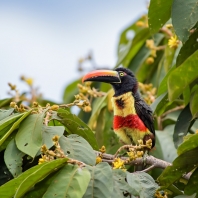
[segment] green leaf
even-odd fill
[[[120,169],[114,169],[116,170],[112,170],[113,176],[113,189],[111,197],[115,197],[115,193],[117,197],[121,198],[125,198],[124,194],[129,193],[131,195],[133,194],[133,190],[130,185],[126,182],[126,177],[127,173],[124,171]]]
[[[198,16],[198,12],[196,12],[198,8],[198,1],[196,0],[187,0],[189,1],[183,0],[175,0],[173,1],[172,10],[172,21],[174,29],[177,35],[182,42],[185,43],[188,39],[191,33],[190,34],[190,30],[194,27],[197,22]]]
[[[60,169],[56,171],[57,172],[52,173],[42,180],[40,182],[36,183],[36,184],[33,189],[27,192],[23,198],[40,198],[44,195],[47,190],[49,186],[52,182],[56,176],[57,174],[60,170]]]
[[[194,194],[190,196],[186,195],[180,195],[173,197],[176,198],[196,198],[196,193],[194,193]]]
[[[75,96],[78,92],[78,89],[77,84],[80,83],[81,83],[81,79],[78,79],[76,80],[70,84],[66,87],[64,92],[63,99],[64,103],[68,104],[69,103],[73,102],[74,98],[75,100],[74,94]]]
[[[13,113],[14,109],[12,108],[8,110],[6,110],[0,109],[0,121],[9,116]]]
[[[10,135],[19,125],[28,115],[29,117],[29,113],[30,114],[32,110],[28,111],[22,114],[22,115],[11,127],[7,132],[6,130],[6,134],[5,132],[2,138],[1,136],[0,142],[0,145],[4,144],[3,143]]]
[[[194,122],[194,120],[192,120],[192,115],[190,111],[189,105],[187,105],[182,111],[179,116],[175,125],[174,133],[173,138],[174,143],[176,147],[177,148],[179,144],[181,144],[183,140],[183,138],[188,132],[190,128]]]
[[[84,195],[83,198],[101,197],[104,198],[110,198],[113,190],[112,171],[110,166],[106,162],[102,162],[93,167],[89,166],[87,167],[91,174],[91,179],[88,186],[87,190]]]
[[[50,162],[44,163],[40,165],[35,166],[29,169],[17,177],[18,178],[13,179],[0,187],[0,197],[12,198],[14,197],[16,198],[21,196],[24,194],[32,187],[38,182],[46,177],[46,176],[55,171],[61,167],[66,163],[67,159],[65,158],[63,159],[58,159]]]
[[[183,92],[183,96],[184,104],[187,105],[188,105],[188,103],[190,102],[190,98],[191,92],[190,94],[191,90],[190,92],[190,87],[187,87]]]
[[[184,190],[184,193],[190,195],[194,193],[198,194],[198,187],[197,189],[198,183],[198,168],[196,168],[196,169],[192,174],[190,177],[190,178]]]
[[[169,125],[162,131],[156,131],[156,135],[159,141],[159,143],[162,149],[163,156],[163,160],[167,161],[168,162],[172,163],[173,161],[177,156],[177,152],[173,142],[173,133],[174,125]],[[152,150],[151,153],[152,155]]]
[[[168,100],[168,96],[167,92],[163,94],[156,98],[156,100],[152,103],[150,107],[151,107],[152,111],[156,113],[158,116],[162,114],[163,112],[164,114],[164,111],[167,105],[171,104],[170,103]]]
[[[185,141],[178,147],[177,151],[178,155],[180,155],[188,151],[198,147],[198,134],[191,134],[187,136],[186,135]]]
[[[64,152],[69,158],[72,158],[83,162],[90,165],[95,165],[96,161],[96,156],[92,148],[86,140],[79,136],[75,134],[71,134],[73,135],[69,135],[68,137],[62,136],[59,140],[60,145]]]
[[[60,138],[63,134],[65,129],[63,126],[47,126],[43,125],[43,127],[42,131],[43,137],[42,136],[43,141],[42,145],[44,144],[48,147],[46,148],[51,148],[54,144],[52,140],[52,138],[55,136],[59,136]]]
[[[13,98],[5,98],[7,99],[0,100],[0,108],[5,107],[10,105],[10,101],[11,103]]]
[[[151,33],[155,33],[167,22],[171,15],[171,8],[173,0],[151,0],[150,2],[148,14],[148,20],[149,26]]]
[[[4,155],[4,160],[8,169],[11,173],[14,176],[12,177],[16,177],[19,176],[22,172],[22,166],[23,156],[26,154],[22,152],[17,148],[14,138],[13,140],[11,140],[6,149]]]
[[[128,66],[128,68],[132,70],[135,74],[138,71],[141,66],[145,61],[151,53],[151,51],[148,47],[147,48],[144,44],[134,57]],[[160,42],[161,42],[164,37],[164,34],[157,33],[159,34],[154,34],[152,38],[154,41],[155,46],[158,46]]]
[[[80,168],[76,165],[66,165],[59,171],[44,195],[43,198],[49,198],[54,197],[61,198],[65,197],[72,198],[82,198],[86,190],[89,183],[91,177],[89,171],[85,168],[82,169]]]
[[[116,65],[116,67],[120,65],[121,64],[127,68],[132,59],[136,54],[142,46],[146,40],[150,36],[148,28],[143,28],[145,29],[140,30],[135,36],[132,41],[129,41],[125,47],[121,49],[118,55],[118,59]]]
[[[166,72],[168,72],[171,68],[172,70],[172,67],[175,62],[175,54],[177,54],[177,50],[173,48],[171,48],[167,45],[166,45],[164,57],[164,67]]]
[[[35,157],[37,153],[40,149],[43,143],[42,131],[43,127],[43,121],[45,114],[45,112],[38,114],[33,114],[28,117],[21,123],[20,127],[15,139],[16,139],[16,144],[19,150],[29,155],[33,158]]]
[[[58,110],[58,115],[57,119],[66,127],[70,134],[76,134],[81,136],[88,141],[90,145],[91,145],[93,149],[98,150],[98,146],[96,141],[95,136],[92,130],[80,119],[75,115],[68,112],[68,111],[61,109]]]
[[[187,173],[194,169],[197,165],[198,167],[198,160],[197,156],[198,148],[197,148],[190,150],[178,156],[173,162],[172,166],[168,166],[162,173],[158,179],[160,186],[162,186],[165,188],[169,187],[172,184],[179,179],[182,175]]]
[[[195,52],[198,50],[198,44],[197,40],[198,36],[198,31],[197,31],[193,33],[190,37],[184,44],[180,50],[178,55],[177,57],[176,64],[177,68],[179,66],[187,59]]]
[[[159,187],[155,182],[153,178],[148,174],[143,172],[136,172],[134,173],[128,173],[127,176],[127,181],[133,190],[133,195],[136,196],[147,198],[155,197],[154,196],[154,195],[156,191]]]
[[[168,77],[169,77],[172,71],[175,71],[173,70],[177,67],[173,66],[168,72],[161,82],[159,87],[158,90],[157,96],[159,96],[166,92],[167,92],[168,89],[167,84]]]
[[[172,101],[179,97],[186,88],[186,87],[190,85],[190,83],[194,81],[197,77],[198,79],[198,63],[197,65],[198,59],[198,51],[195,52],[195,53],[184,62],[183,63],[180,67],[178,67],[172,71],[168,78],[168,89],[169,97],[170,101]]]
[[[198,115],[198,107],[197,109],[198,105],[198,88],[197,86],[195,90],[193,90],[193,92],[191,94],[190,104],[190,108],[193,118],[196,118]]]
[[[11,135],[9,135],[7,139],[4,141],[2,145],[0,145],[0,151],[5,150],[7,146],[10,142],[13,138],[14,139],[18,131],[19,130],[14,130]],[[11,127],[12,126],[8,126],[8,129],[5,130],[5,132],[9,130]]]

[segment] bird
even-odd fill
[[[114,90],[114,94],[111,99],[112,103],[114,116],[113,121],[113,129],[123,144],[134,145],[138,145],[140,139],[145,145],[148,139],[152,139],[152,144],[150,149],[155,146],[155,131],[154,124],[153,113],[151,109],[145,102],[141,97],[138,88],[138,82],[134,74],[129,68],[119,67],[114,70],[98,70],[92,71],[88,73],[82,78],[82,82],[91,81],[102,82],[111,84]]]

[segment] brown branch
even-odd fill
[[[121,159],[126,161],[127,162],[126,165],[132,165],[136,166],[143,165],[145,164],[150,165],[147,169],[143,170],[143,172],[147,172],[155,168],[159,168],[164,169],[168,166],[172,166],[172,164],[163,160],[156,158],[152,156],[147,156],[143,159],[144,158],[138,158],[134,160],[130,161],[128,161],[128,157],[120,157]],[[115,155],[108,154],[95,151],[95,152],[97,156],[101,156],[102,154],[102,161],[110,164],[114,161]],[[189,173],[187,174],[182,176],[184,179],[189,180],[191,173]]]
[[[173,36],[173,34],[168,28],[164,27],[163,27],[159,30],[162,32],[166,34],[169,38]]]
[[[164,117],[170,113],[175,111],[183,109],[185,106],[183,104],[182,106],[178,106],[165,112],[165,113],[160,116],[163,117]]]

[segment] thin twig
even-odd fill
[[[167,111],[163,114],[162,113],[161,117],[164,117],[168,114],[175,111],[183,109],[185,106],[183,105],[181,106],[179,106],[174,108]]]

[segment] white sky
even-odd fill
[[[8,97],[7,92],[9,88],[6,83],[10,82],[16,84],[19,90],[23,91],[27,90],[27,86],[19,80],[21,75],[33,78],[35,86],[39,86],[39,90],[43,93],[45,99],[49,99],[57,102],[61,102],[64,89],[66,85],[79,77],[77,70],[77,62],[79,58],[85,56],[89,51],[93,51],[95,59],[98,65],[103,66],[108,66],[113,68],[116,62],[116,50],[119,34],[123,29],[138,17],[146,12],[147,0],[102,0],[98,1],[90,0],[60,0],[56,1],[52,0],[36,0],[32,1],[24,0],[1,0],[0,3],[0,92],[0,99]]]

